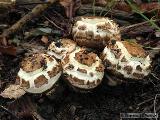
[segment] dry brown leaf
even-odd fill
[[[140,7],[141,11],[146,12],[152,11],[153,10],[160,9],[160,3],[158,2],[152,2],[150,3],[144,3],[140,5]]]
[[[13,85],[11,85],[3,91],[0,95],[1,96],[5,98],[15,99],[19,98],[25,94],[26,93],[23,88],[19,85],[11,84]]]
[[[124,2],[117,2],[114,8],[118,10],[124,11],[127,12],[132,12],[132,10],[130,6]]]
[[[77,10],[81,5],[81,0],[59,0],[59,2],[65,9],[65,13],[68,18],[72,18],[75,14],[75,13]]]
[[[46,36],[42,36],[41,40],[44,44],[48,44],[48,37]]]
[[[1,46],[0,44],[0,51],[1,53],[11,55],[16,56],[17,49],[15,48],[17,47],[11,46]]]

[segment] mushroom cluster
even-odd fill
[[[48,51],[45,55],[44,53],[34,54],[23,59],[21,65],[17,78],[20,85],[24,87],[27,92],[32,93],[41,93],[52,88],[58,80],[62,73],[64,82],[65,81],[74,88],[86,90],[92,89],[98,86],[101,82],[103,80],[104,74],[113,76],[123,80],[138,80],[142,79],[150,73],[151,60],[149,56],[146,52],[141,46],[136,43],[129,42],[125,41],[121,41],[121,36],[119,28],[117,24],[112,20],[108,18],[104,17],[80,17],[75,23],[73,27],[72,32],[73,40],[64,38],[56,42],[52,42],[48,47]],[[99,48],[103,49],[103,52],[98,51],[96,55],[92,50],[95,50],[95,48]],[[115,84],[118,79],[114,79]],[[91,50],[87,48],[92,48]]]

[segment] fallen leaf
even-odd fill
[[[114,8],[118,10],[124,11],[127,12],[132,12],[132,10],[130,6],[124,2],[117,2]]]
[[[19,98],[25,94],[26,93],[23,88],[19,85],[11,84],[13,85],[11,85],[3,91],[0,95],[1,96],[5,98],[15,99]]]
[[[59,3],[64,7],[66,16],[69,18],[72,18],[75,14],[75,13],[77,10],[81,5],[81,0],[59,0]]]
[[[42,36],[41,41],[46,44],[48,43],[48,37],[46,36]]]
[[[0,53],[11,55],[16,56],[17,49],[15,48],[17,47],[11,46],[1,46],[0,44]]]
[[[160,3],[158,2],[151,2],[149,3],[144,3],[140,5],[140,7],[141,11],[145,12],[149,12],[157,9],[160,9]]]

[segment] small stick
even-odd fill
[[[126,32],[131,29],[136,28],[139,26],[145,25],[149,23],[149,21],[144,21],[146,22],[143,22],[131,25],[124,27],[120,27],[121,32],[125,33]],[[154,22],[155,22],[159,20],[151,20]]]
[[[6,38],[10,35],[16,32],[22,28],[25,24],[33,18],[38,16],[39,15],[45,10],[52,4],[58,0],[48,0],[48,4],[40,4],[36,6],[36,7],[32,9],[32,11],[27,14],[16,23],[9,28],[3,31],[3,32],[0,36],[1,40],[0,38],[0,43],[4,44],[2,45],[7,45],[7,43],[6,39],[3,38]]]

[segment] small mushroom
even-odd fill
[[[73,41],[69,39],[61,39],[60,41],[54,42],[51,43],[48,48],[48,54],[55,57],[55,58],[59,60],[64,58],[68,52],[69,53],[70,53],[76,49],[76,43]]]
[[[120,31],[118,26],[114,21],[109,19],[110,18],[104,17],[88,17],[82,16],[84,17],[77,18],[77,19],[73,27],[72,32],[73,38],[77,43],[78,45],[83,46],[89,47],[92,48],[104,48],[106,44],[110,40],[114,39],[115,40],[121,40],[121,38]]]
[[[94,88],[100,84],[104,75],[104,67],[101,61],[98,56],[94,53],[92,52],[88,52],[86,49],[82,48],[77,48],[76,50],[69,54],[63,59],[62,64],[63,71],[64,75],[64,79],[69,83],[73,86],[72,87],[76,89],[77,88],[81,90],[87,90],[92,89]]]
[[[113,75],[120,78],[124,78],[130,80],[138,80],[142,79],[149,74],[151,70],[150,65],[151,67],[151,61],[150,57],[147,53],[139,44],[131,42],[123,41],[111,41],[105,48],[101,56],[102,61],[103,61],[106,68],[108,72],[109,72]]]
[[[60,77],[62,72],[61,65],[52,57],[46,54],[45,54],[36,53],[24,58],[21,64],[20,70],[19,70],[17,78],[18,83],[24,88],[26,92],[33,93],[42,93],[46,91],[51,89],[56,83]]]

